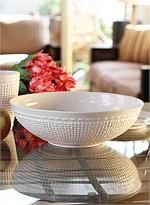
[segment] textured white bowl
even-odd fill
[[[14,71],[2,70],[0,72],[0,109],[10,109],[10,99],[15,97],[18,96],[19,86],[20,75],[19,72]]]
[[[103,142],[114,138],[122,134],[134,124],[137,119],[140,112],[143,106],[143,102],[137,98],[115,94],[95,92],[55,92],[53,93],[48,93],[32,94],[20,96],[15,98],[10,101],[15,115],[18,120],[24,127],[37,136],[48,141],[50,143],[55,145],[73,147],[84,146],[82,147],[93,146]]]
[[[20,73],[16,71],[4,70],[0,70],[0,109],[5,109],[9,114],[11,119],[11,123],[13,127],[14,115],[11,109],[10,100],[11,99],[17,96],[18,96],[19,88]]]

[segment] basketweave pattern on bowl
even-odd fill
[[[16,80],[12,80],[14,81],[6,82],[0,82],[0,91],[1,95],[0,102],[0,108],[10,108],[10,99],[12,99],[12,98],[17,96],[18,95],[19,81],[17,83]]]
[[[118,117],[104,117],[94,119],[82,118],[53,118],[55,117],[48,119],[40,118],[40,116],[28,116],[22,113],[19,113],[15,112],[16,117],[20,123],[22,123],[24,127],[25,127],[31,132],[37,136],[38,136],[51,143],[56,144],[60,144],[66,146],[86,146],[98,144],[104,142],[104,141],[112,139],[121,134],[125,132],[135,121],[136,117],[139,114],[135,112],[127,115],[123,115]],[[122,127],[122,129],[119,128]]]
[[[19,72],[11,71],[0,71],[0,92],[1,96],[0,101],[0,108],[8,108],[12,107],[10,105],[10,99],[14,98],[14,97],[18,96],[19,86],[19,80],[20,76]]]
[[[10,71],[5,70],[1,71],[0,72],[0,109],[5,109],[8,113],[10,115],[11,121],[11,126],[13,126],[14,116],[14,114],[11,108],[10,101],[13,98],[17,96],[18,96],[19,86],[19,80],[20,76],[19,72],[14,71]]]

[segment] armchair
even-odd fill
[[[44,52],[49,52],[49,49],[47,45],[49,44],[49,39],[46,37],[49,36],[49,32],[48,27],[46,27],[42,20],[38,19],[39,20],[31,19],[27,19],[25,20],[18,20],[14,22],[6,23],[8,22],[0,22],[0,70],[3,69],[10,69],[10,67],[14,64],[19,62],[27,57],[27,54],[29,54],[37,52],[41,50],[44,50]]]
[[[124,33],[120,43],[118,47],[108,48],[91,48],[91,62],[90,69],[88,73],[88,78],[90,82],[90,90],[93,91],[109,92],[128,95],[132,96],[141,97],[141,71],[142,65],[149,65],[150,43],[150,25],[145,26],[141,25],[127,25]]]
[[[118,49],[117,47],[114,47],[110,48],[91,48],[91,63],[93,63],[98,61],[102,61],[117,60],[118,58]]]

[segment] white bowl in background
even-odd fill
[[[72,147],[87,147],[97,145],[103,142],[114,138],[122,134],[127,130],[134,124],[137,119],[142,108],[144,103],[138,98],[115,94],[108,93],[94,92],[52,92],[50,93],[45,93],[31,94],[19,96],[15,98],[10,101],[14,112],[17,119],[23,126],[35,135],[45,140],[54,145]]]
[[[8,70],[0,70],[0,109],[5,109],[9,114],[11,118],[11,122],[13,126],[14,115],[11,109],[10,100],[11,99],[17,96],[18,96],[19,88],[20,73],[16,71]]]
[[[10,109],[10,99],[15,97],[18,96],[19,87],[20,73],[16,71],[5,70],[1,70],[0,73],[0,109]]]

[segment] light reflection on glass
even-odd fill
[[[1,190],[0,193],[0,204],[5,205],[28,205],[33,203],[37,201],[38,199],[27,196],[24,195],[18,192],[13,189],[7,189],[5,190]]]
[[[127,142],[121,141],[123,142],[119,141],[116,142],[112,141],[114,142],[110,141],[107,141],[105,144],[111,148],[119,152],[127,157],[132,158],[135,154],[139,154],[143,152],[144,151],[146,151],[149,147],[149,142],[147,141],[125,141]]]

